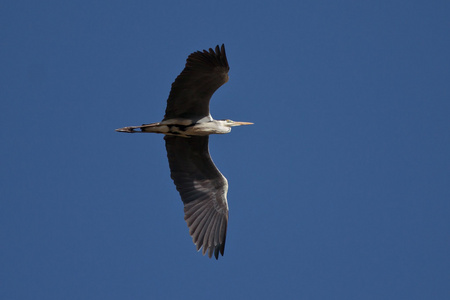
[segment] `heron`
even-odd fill
[[[223,257],[225,246],[229,210],[227,200],[228,182],[215,165],[209,153],[209,134],[225,134],[230,132],[232,127],[237,126],[254,124],[250,122],[238,122],[227,119],[223,120],[216,120],[211,117],[209,106],[211,97],[217,89],[228,81],[229,66],[226,55],[224,44],[213,49],[198,51],[190,54],[186,61],[185,67],[172,84],[163,120],[160,122],[120,128],[115,131],[129,133],[157,133],[164,134],[165,143],[171,176],[184,204],[184,218],[187,223],[190,235],[199,252],[201,248],[204,256],[207,252],[210,259],[214,255],[217,260],[220,253]]]

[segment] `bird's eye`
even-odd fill
[[[232,123],[233,121],[229,119],[227,119],[226,122],[228,123]]]

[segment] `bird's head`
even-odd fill
[[[231,127],[245,125],[250,125],[254,123],[246,122],[238,122],[231,120],[227,120],[229,119],[225,120],[212,120],[214,121],[210,122],[214,124],[213,128],[214,127],[213,133],[227,133],[231,131]]]
[[[251,125],[255,123],[247,122],[240,122],[227,119],[225,120],[221,120],[223,126],[230,127],[245,125]]]
[[[209,134],[213,133],[220,134],[228,133],[231,131],[231,127],[243,125],[250,125],[254,123],[248,122],[238,122],[227,119],[225,120],[213,120],[207,123],[205,123],[205,127],[209,128],[208,129]]]

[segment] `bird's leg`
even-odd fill
[[[125,127],[117,129],[114,131],[121,132],[131,133],[142,132],[140,131],[135,131],[136,128],[139,128],[139,126],[128,126],[130,127]]]
[[[157,123],[145,124],[144,124],[140,126],[130,126],[117,129],[116,130],[117,132],[136,133],[145,132],[145,128],[153,127],[157,127],[161,124],[158,122]],[[140,129],[141,130],[136,130],[136,129]]]

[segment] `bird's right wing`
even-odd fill
[[[174,136],[165,136],[167,154],[172,178],[181,196],[184,205],[185,219],[189,228],[189,232],[198,250],[203,247],[203,256],[208,249],[208,256],[211,257],[213,252],[217,260],[219,252],[223,255],[224,251],[228,218],[228,208],[226,196],[227,196],[228,184],[226,179],[215,166],[209,154],[208,147],[209,136],[193,136],[189,138]]]
[[[224,44],[220,47],[216,46],[215,50],[212,49],[194,52],[188,56],[185,67],[173,83],[171,89],[167,104],[164,120],[175,118],[201,118],[209,116],[209,106],[210,98],[217,89],[228,81],[228,75],[229,67],[225,51]]]

